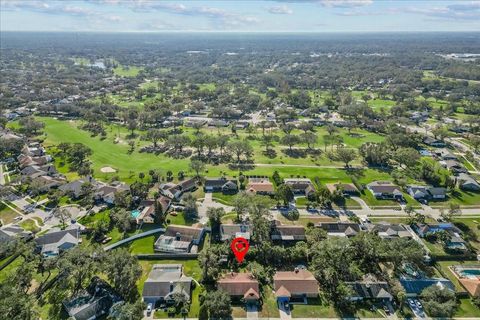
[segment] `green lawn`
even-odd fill
[[[212,198],[216,201],[221,203],[225,205],[232,206],[233,204],[234,199],[236,195],[224,194],[221,192],[215,192],[212,194]]]
[[[332,305],[328,304],[322,304],[319,298],[314,298],[316,299],[310,298],[312,299],[308,299],[308,304],[305,305],[301,304],[291,304],[291,310],[292,318],[337,318],[338,316],[335,310]]]
[[[32,219],[26,219],[28,220],[24,220],[18,224],[26,230],[31,232],[36,233],[40,231],[40,228],[36,225],[34,220]]]
[[[7,224],[14,222],[14,219],[20,215],[15,212],[8,207],[2,203],[0,203],[0,219],[4,225]]]
[[[143,69],[143,67],[129,66],[124,66],[120,65],[113,69],[114,74],[119,76],[126,77],[136,77]]]
[[[457,310],[454,316],[457,317],[463,317],[480,318],[480,309],[476,306],[475,306],[470,298],[461,298],[463,299],[459,299],[459,305]]]
[[[463,236],[465,240],[469,241],[470,244],[477,249],[480,249],[480,217],[473,217],[471,216],[467,217],[463,217],[457,218],[453,220],[454,224],[462,230]]]
[[[277,318],[279,317],[279,313],[276,298],[274,294],[274,293],[270,287],[265,287],[264,290],[262,298],[263,303],[261,307],[259,309],[259,317],[264,318]]]

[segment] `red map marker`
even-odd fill
[[[233,240],[231,244],[231,248],[238,262],[241,263],[244,259],[244,258],[248,251],[249,247],[249,245],[248,240],[242,237],[238,237]]]

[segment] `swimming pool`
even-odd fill
[[[472,279],[479,278],[480,276],[480,267],[478,268],[459,268],[455,271],[462,277],[467,278],[474,278]]]
[[[133,218],[137,218],[140,214],[141,212],[138,210],[133,210],[131,211],[131,215]]]

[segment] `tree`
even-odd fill
[[[294,200],[294,194],[290,186],[283,184],[279,186],[275,195],[275,196],[278,201],[283,201],[283,202],[285,206],[287,205]]]
[[[253,151],[253,149],[249,142],[246,140],[240,140],[238,141],[233,141],[231,142],[227,145],[227,149],[236,156],[237,162],[238,163],[240,163],[241,157],[244,156],[248,158],[252,155]]]
[[[418,164],[418,160],[420,159],[420,155],[418,151],[412,148],[400,148],[395,151],[393,155],[393,159],[402,166],[406,168],[412,168]]]
[[[43,122],[40,122],[36,121],[34,117],[30,116],[29,117],[21,118],[19,121],[20,127],[21,125],[20,131],[26,135],[29,136],[36,136],[39,132],[45,125]]]
[[[58,219],[59,219],[62,225],[62,229],[66,227],[66,222],[72,217],[70,211],[64,208],[55,208],[53,212],[53,216]]]
[[[438,126],[431,130],[431,132],[435,138],[440,140],[442,141],[451,134],[449,132],[444,126]]]
[[[88,147],[81,143],[74,143],[68,150],[68,161],[70,162],[74,169],[75,169],[79,168],[92,153],[92,150]]]
[[[190,164],[189,166],[192,171],[195,171],[196,175],[196,177],[200,178],[200,173],[204,172],[206,167],[204,163],[202,161],[198,160],[191,160]]]
[[[152,142],[155,149],[157,148],[158,141],[165,140],[167,136],[167,135],[165,132],[158,129],[149,129],[147,132],[146,136],[147,140],[151,141]]]
[[[427,314],[432,317],[439,317],[448,318],[452,317],[455,312],[457,308],[457,303],[455,293],[447,287],[440,287],[436,285],[432,285],[423,290],[420,296],[423,306]]]
[[[185,208],[184,209],[185,217],[188,219],[192,220],[196,218],[198,214],[197,209],[196,199],[192,193],[189,192],[184,194],[182,198],[182,202]]]
[[[281,143],[288,146],[290,151],[292,151],[292,147],[300,141],[299,137],[295,135],[289,134],[287,134],[281,138]]]
[[[210,319],[226,320],[231,318],[232,309],[230,296],[224,291],[220,290],[212,291],[206,293],[204,304],[207,308]]]
[[[313,131],[314,129],[313,124],[309,122],[305,121],[303,121],[298,124],[298,129],[303,130],[305,134],[309,131]]]
[[[312,145],[313,147],[317,141],[317,137],[314,133],[310,132],[307,132],[301,135],[301,141],[302,141],[307,144],[308,148],[308,149],[312,149]]]
[[[145,303],[139,300],[133,303],[129,303],[123,302],[119,304],[115,304],[113,307],[112,314],[116,320],[131,320],[142,319],[144,315]]]
[[[341,148],[337,148],[334,154],[334,159],[341,162],[345,163],[345,167],[349,168],[349,163],[357,158],[357,153],[354,149],[350,149],[342,147]]]
[[[132,225],[131,215],[130,214],[126,209],[122,208],[116,208],[111,211],[111,218],[115,225],[119,230],[122,234],[122,237],[124,237],[126,232],[131,229]]]
[[[215,208],[211,207],[207,209],[207,216],[209,219],[210,225],[212,229],[212,234],[214,234],[218,235],[220,230],[219,230],[221,222],[221,218],[225,215],[225,211],[222,207],[218,208]]]
[[[105,271],[109,280],[115,289],[126,301],[131,303],[136,301],[139,295],[136,284],[142,274],[142,269],[136,257],[132,256],[128,250],[124,248],[121,248],[110,251],[105,264]]]
[[[267,154],[269,150],[273,145],[273,136],[269,135],[263,135],[261,138],[260,144],[263,146],[265,146],[265,151]]]
[[[95,252],[92,247],[84,246],[76,246],[63,254],[59,260],[58,265],[58,269],[61,270],[62,275],[59,279],[59,282],[66,288],[70,289],[71,297],[75,296],[84,288],[88,285],[93,275],[95,275],[99,269],[100,265],[95,257],[101,256],[101,252]]]

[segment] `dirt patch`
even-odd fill
[[[113,173],[117,172],[117,170],[111,167],[103,167],[99,170],[103,173]]]

